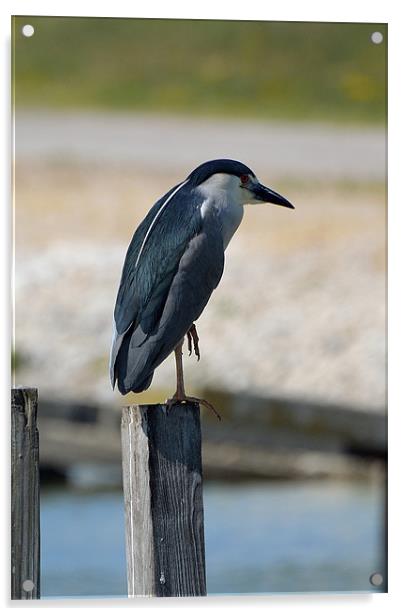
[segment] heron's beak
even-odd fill
[[[276,192],[268,188],[261,184],[255,184],[249,188],[257,200],[282,206],[292,209],[295,209],[293,205],[285,198]]]

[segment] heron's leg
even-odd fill
[[[182,358],[182,349],[184,341],[184,337],[179,344],[175,349],[176,375],[177,384],[176,387],[176,391],[172,399],[184,399],[185,395],[184,376]]]
[[[187,396],[185,392],[183,367],[182,360],[182,349],[184,338],[175,349],[176,373],[176,378],[177,382],[176,391],[172,398],[165,400],[169,410],[175,403],[193,402],[204,406],[214,412],[214,413],[220,421],[221,417],[212,404],[205,400],[195,397]]]
[[[189,329],[187,333],[188,345],[189,355],[193,354],[192,353],[192,347],[193,349],[198,361],[200,360],[200,355],[199,344],[198,346],[199,339],[197,331],[195,324],[194,323],[190,329]]]

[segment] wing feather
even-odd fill
[[[125,259],[114,311],[113,337],[110,356],[110,375],[113,388],[115,381],[115,363],[125,336],[129,330],[135,331],[140,325],[141,329],[137,333],[138,342],[142,343],[156,328],[181,257],[188,243],[198,232],[201,226],[200,201],[199,194],[183,199],[181,189],[186,182],[183,182],[164,195],[151,209],[136,231],[129,246]]]

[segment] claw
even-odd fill
[[[169,411],[174,404],[179,403],[193,402],[204,406],[210,410],[215,414],[220,422],[222,418],[213,405],[206,400],[195,397],[179,395],[178,396],[177,391],[172,398],[166,400],[165,404],[166,404]]]
[[[200,360],[199,339],[197,332],[197,330],[195,325],[194,323],[188,332],[187,332],[189,353],[191,356],[191,340],[192,340],[194,348],[194,352],[196,356],[198,361]]]
[[[221,416],[217,411],[213,405],[204,399],[192,398],[191,400],[196,402],[204,406],[213,412],[216,416],[219,421],[221,421]]]
[[[190,331],[187,332],[187,336],[188,346],[189,356],[191,356],[192,352],[192,337],[190,333]]]

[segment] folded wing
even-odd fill
[[[213,291],[220,281],[223,272],[224,258],[222,236],[216,223],[207,225],[204,220],[204,225],[198,234],[190,240],[179,262],[177,269],[172,278],[164,303],[162,313],[154,330],[145,336],[141,325],[133,328],[126,335],[122,349],[117,358],[117,367],[116,372],[119,390],[123,393],[130,391],[141,392],[150,385],[155,368],[162,363],[182,339],[193,323],[201,314]],[[152,295],[152,303],[156,299]]]

